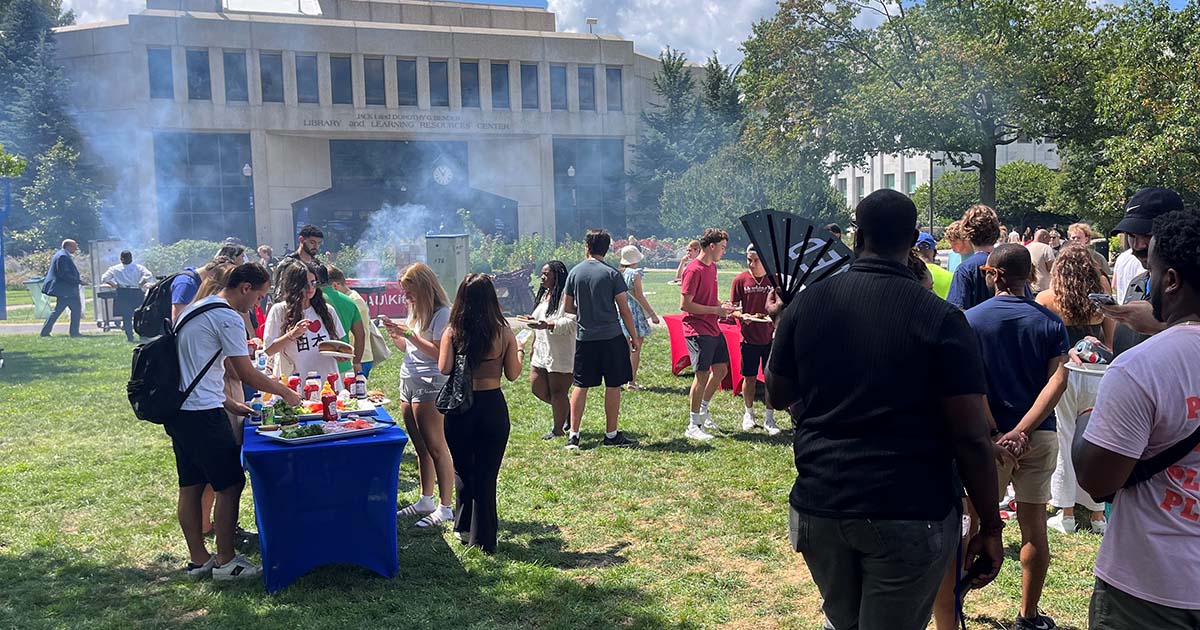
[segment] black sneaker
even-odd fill
[[[602,446],[611,447],[626,447],[636,445],[638,441],[629,439],[623,433],[618,431],[616,435],[613,438],[605,437],[602,443]]]
[[[1057,628],[1055,621],[1048,616],[1040,614],[1032,618],[1025,618],[1019,615],[1016,617],[1014,630],[1052,630]]]
[[[578,450],[580,447],[580,439],[578,435],[572,435],[568,437],[567,442],[565,448],[568,450]]]

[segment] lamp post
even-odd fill
[[[566,172],[568,177],[569,187],[571,195],[572,209],[573,217],[580,229],[582,228],[579,224],[580,220],[578,214],[577,201],[574,178],[576,174],[575,166],[569,165]]]
[[[9,216],[11,207],[11,178],[3,177],[4,193],[3,205],[0,208],[0,320],[7,320],[6,288],[6,277],[3,264],[5,253],[4,247],[3,226]]]
[[[250,164],[247,161],[242,168],[242,173],[248,182],[248,198],[249,210],[252,221],[255,219],[254,195],[252,178],[253,174],[253,170]],[[256,220],[254,225],[257,225]]]
[[[935,177],[934,170],[934,163],[933,154],[929,153],[929,167],[930,171],[929,178],[929,224],[930,233],[932,234],[934,222],[934,208],[935,204],[934,199],[934,181]]]

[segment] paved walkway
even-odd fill
[[[37,322],[7,323],[0,320],[0,335],[31,334],[36,334],[40,333],[43,323]],[[107,333],[96,327],[95,322],[86,322],[81,322],[80,329],[81,333],[87,335],[123,335],[122,330],[111,330]],[[52,334],[58,336],[67,336],[69,332],[69,314],[64,322],[62,317],[54,326]]]

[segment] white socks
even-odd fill
[[[700,409],[699,413],[702,415],[709,413],[709,408],[710,400],[702,400],[700,404]]]
[[[691,412],[689,415],[690,420],[690,424],[695,426],[699,426],[703,424],[704,418],[703,412]]]
[[[764,422],[769,423],[773,423],[774,421],[773,414],[774,416],[774,409],[766,409],[764,413]]]
[[[580,433],[572,431],[569,433],[569,437],[578,439],[580,437]]]
[[[425,511],[433,511],[437,506],[433,496],[420,495],[419,500],[414,505],[418,510]]]
[[[606,432],[605,434],[606,438],[611,439],[612,439],[616,437],[618,433],[617,431],[613,431],[611,432]]]

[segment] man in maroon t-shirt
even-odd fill
[[[729,356],[726,342],[718,325],[719,318],[729,316],[733,311],[732,305],[719,303],[716,263],[723,257],[728,241],[728,234],[723,230],[708,228],[700,239],[701,254],[686,267],[682,279],[681,309],[685,314],[682,324],[695,377],[690,392],[690,421],[684,437],[700,440],[708,440],[714,437],[704,429],[721,429],[709,416],[709,401],[728,372]]]
[[[757,425],[752,406],[757,394],[757,378],[760,368],[766,370],[774,332],[773,324],[766,315],[767,298],[774,288],[774,281],[767,273],[753,246],[747,249],[747,270],[742,272],[733,280],[730,299],[736,309],[734,317],[739,319],[742,341],[740,345],[741,359],[741,374],[744,378],[742,390],[745,406],[742,424],[743,431],[752,431]],[[773,417],[774,411],[767,402],[764,418],[764,428],[773,437],[781,432]]]

